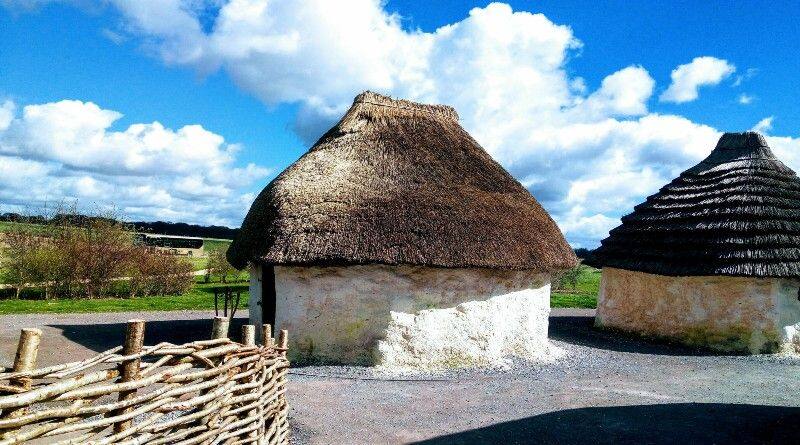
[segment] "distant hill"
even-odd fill
[[[169,222],[157,221],[155,222],[136,222],[130,223],[135,227],[137,231],[158,234],[209,238],[232,239],[240,230],[223,226],[205,226],[183,223],[175,223]]]
[[[223,226],[206,226],[183,223],[176,223],[159,221],[153,222],[148,222],[140,221],[129,223],[134,227],[136,231],[157,234],[207,238],[232,239],[240,230]],[[57,214],[50,218],[38,215],[32,216],[27,216],[15,213],[0,213],[0,221],[25,223],[34,224],[44,224],[61,220],[66,221],[79,226],[90,220],[108,220],[108,218],[73,214]]]

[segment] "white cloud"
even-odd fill
[[[5,100],[0,106],[0,131],[4,131],[10,124],[13,118],[16,107],[13,102],[9,100]]]
[[[772,123],[775,116],[769,116],[759,121],[752,129],[752,131],[756,131],[758,132],[765,133],[772,129]]]
[[[737,87],[741,85],[745,81],[750,79],[754,77],[758,74],[759,70],[751,67],[745,70],[744,74],[737,75],[733,83],[732,82],[732,87]]]
[[[386,12],[380,0],[304,1],[233,0],[221,6],[212,25],[205,32],[196,18],[207,5],[194,1],[171,1],[163,8],[152,2],[140,2],[133,11],[127,1],[118,4],[133,30],[169,64],[185,64],[205,73],[221,67],[240,87],[269,104],[292,102],[301,104],[293,129],[310,144],[346,110],[355,94],[368,89],[417,100],[450,104],[459,112],[462,124],[489,152],[529,188],[553,215],[571,241],[591,246],[633,206],[683,170],[704,157],[715,144],[720,132],[678,116],[649,114],[648,107],[656,83],[643,66],[628,66],[608,75],[593,92],[582,78],[571,76],[566,69],[570,55],[582,45],[569,27],[553,23],[545,15],[518,11],[500,2],[473,9],[465,19],[430,32],[402,30],[398,17]],[[673,84],[662,96],[662,100],[685,101],[696,98],[698,87],[718,83],[736,69],[729,62],[711,57],[701,57],[673,71]]]
[[[0,203],[15,206],[65,199],[102,205],[116,205],[133,217],[149,217],[162,218],[166,215],[182,215],[182,220],[196,222],[213,222],[237,225],[244,209],[240,204],[241,188],[267,175],[268,170],[251,164],[243,168],[235,167],[236,144],[226,144],[223,137],[208,131],[198,125],[188,125],[176,130],[166,128],[158,122],[133,124],[123,131],[109,130],[113,123],[123,116],[117,111],[103,109],[94,103],[72,100],[24,106],[19,116],[14,114],[15,105],[8,100],[0,109],[0,175],[4,186],[0,195]]]
[[[641,67],[627,67],[607,77],[602,81],[600,89],[590,95],[576,110],[581,113],[589,113],[594,116],[633,116],[647,114],[647,102],[652,94],[655,82],[646,70]]]
[[[697,57],[687,64],[680,65],[672,71],[671,76],[672,83],[669,86],[660,96],[660,100],[666,102],[682,103],[692,101],[698,98],[698,88],[702,86],[711,85],[716,85],[729,76],[736,70],[735,66],[725,60],[707,56],[702,57]]]
[[[226,3],[183,0],[129,2],[114,0],[125,19],[125,30],[166,63],[189,66],[201,73],[224,69],[239,87],[269,104],[294,103],[301,105],[293,129],[309,144],[341,116],[357,93],[369,89],[411,99],[453,105],[459,113],[462,125],[545,205],[574,244],[591,247],[635,205],[679,173],[709,154],[721,132],[679,116],[650,113],[648,107],[656,84],[643,66],[621,66],[594,88],[568,70],[569,59],[582,45],[568,26],[556,24],[543,15],[517,11],[500,2],[473,9],[465,19],[430,32],[402,29],[399,18],[387,12],[380,0],[306,1],[232,0]],[[213,174],[199,177],[177,165],[168,188],[139,183],[125,189],[131,202],[147,203],[128,208],[143,214],[156,211],[168,218],[183,209],[172,200],[219,196],[235,185],[216,182]],[[673,83],[662,96],[677,101],[694,100],[700,86],[718,83],[736,69],[729,62],[711,57],[702,57],[673,71]],[[177,131],[156,128],[154,123],[137,130],[123,130],[116,138],[134,146],[131,155],[104,154],[103,163],[130,179],[152,167],[147,162],[169,155],[142,151],[144,134],[167,132],[167,139],[180,140],[190,137]],[[252,197],[234,194],[212,200],[242,210]],[[80,154],[59,154],[56,161],[87,170]],[[787,153],[798,140],[771,138],[780,148],[775,153]],[[204,138],[223,158],[231,153],[198,130],[197,137]],[[88,193],[100,189],[97,183],[76,184]],[[105,126],[96,147],[102,147],[110,132]],[[64,132],[75,132],[76,123]]]
[[[738,100],[739,103],[745,105],[750,104],[754,100],[753,96],[748,95],[748,94],[743,93],[739,95]]]

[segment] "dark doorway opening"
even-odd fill
[[[275,275],[275,271],[273,265],[262,265],[262,294],[261,298],[262,310],[262,323],[269,323],[275,330],[276,302]]]

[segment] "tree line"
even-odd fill
[[[172,295],[186,292],[193,284],[192,265],[183,258],[172,256],[135,242],[135,236],[130,226],[108,217],[84,217],[80,218],[53,217],[23,221],[37,226],[23,225],[6,230],[2,235],[0,265],[4,283],[10,284],[15,290],[13,297],[19,298],[24,289],[32,288],[43,292],[45,298],[95,298],[111,296],[133,297],[149,295]]]
[[[160,221],[150,222],[138,221],[127,224],[135,231],[167,235],[225,239],[233,239],[240,229],[213,225],[207,226],[183,223],[177,223]],[[66,220],[75,225],[85,225],[90,221],[110,219],[106,216],[86,215],[75,213],[59,213],[51,216],[35,215],[24,215],[17,213],[7,212],[0,214],[0,221],[13,222],[25,222],[33,224],[46,224]]]

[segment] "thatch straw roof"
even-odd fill
[[[403,100],[395,100],[370,91],[357,96],[349,111],[309,151],[272,181],[255,200],[228,252],[229,262],[240,268],[251,262],[288,265],[408,264],[450,268],[471,267],[551,271],[571,267],[577,260],[553,220],[527,190],[486,153],[460,125],[454,108],[438,105],[425,105]]]
[[[800,181],[794,172],[776,158],[761,135],[753,132],[724,134],[711,154],[701,162],[683,173],[635,208],[634,212],[622,218],[622,224],[613,230],[585,263],[598,267],[605,266],[670,276],[702,276],[717,275],[767,277],[800,277]]]

